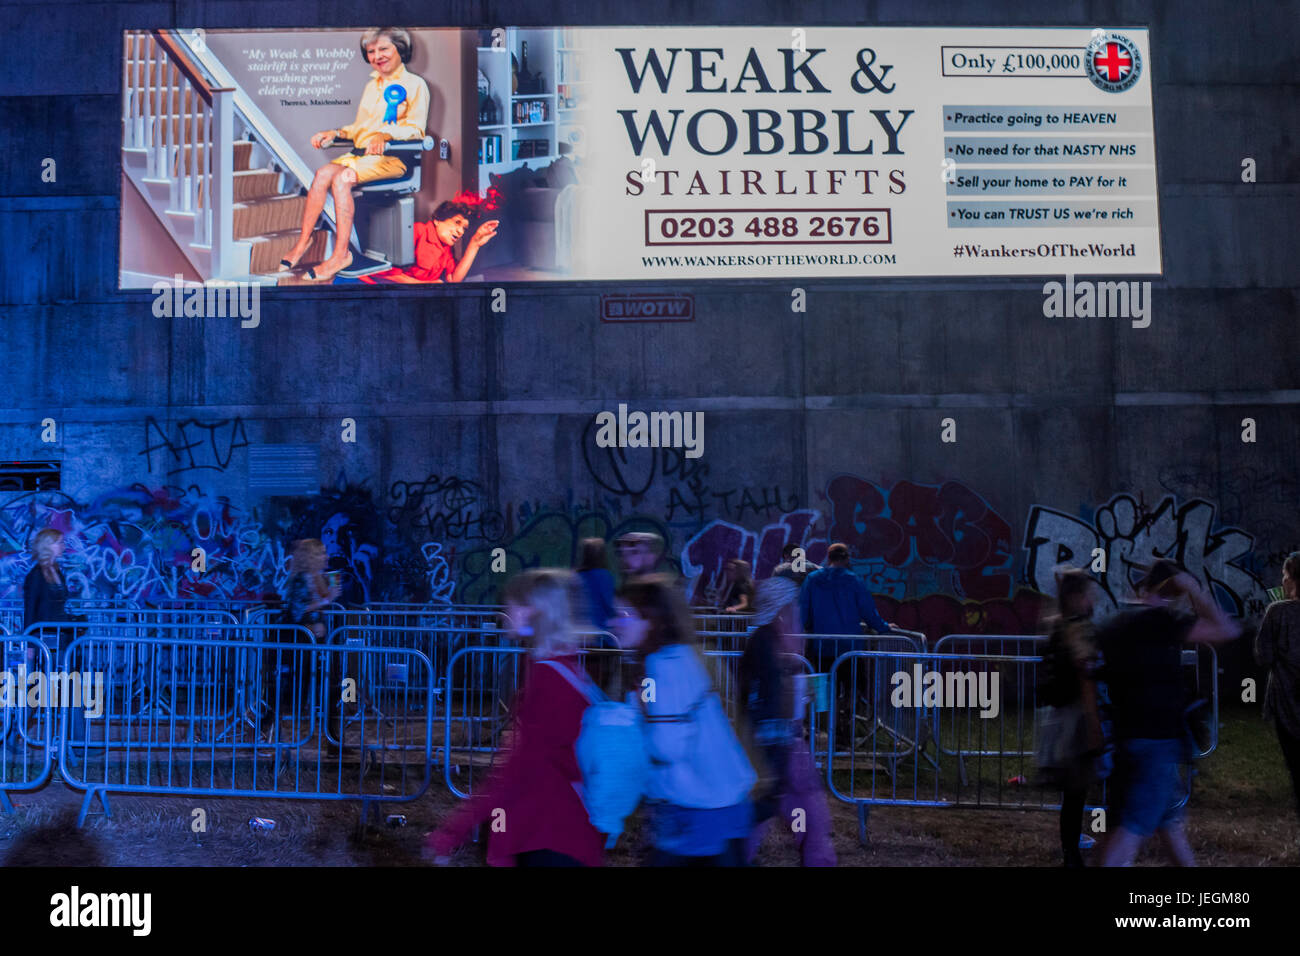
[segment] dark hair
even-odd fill
[[[1093,579],[1081,569],[1071,568],[1061,573],[1057,578],[1057,596],[1058,614],[1063,618],[1069,615],[1073,601],[1086,595],[1089,589],[1094,583]]]
[[[1283,564],[1284,573],[1294,581],[1300,584],[1300,551],[1293,551],[1285,560]]]
[[[827,562],[834,564],[843,563],[849,561],[850,553],[848,546],[846,544],[838,543],[831,544],[827,551]]]
[[[698,643],[693,620],[685,599],[666,575],[648,575],[626,584],[621,597],[649,622],[648,634],[638,651],[643,658],[666,646],[676,644],[694,646]]]
[[[1145,575],[1138,583],[1136,587],[1137,591],[1143,593],[1158,593],[1166,583],[1181,572],[1180,567],[1173,561],[1166,559],[1160,559],[1155,561]]]
[[[783,546],[781,553],[782,559],[789,559],[800,546],[794,543],[788,543]]]
[[[403,64],[409,62],[412,48],[412,40],[408,31],[398,27],[381,27],[368,30],[361,36],[360,47],[363,57],[367,61],[367,46],[381,38],[385,37],[390,40],[398,53]]]
[[[739,581],[752,581],[752,571],[749,563],[739,558],[731,558],[726,561],[725,566],[735,571]]]
[[[432,214],[432,219],[439,221],[449,220],[459,215],[464,217],[468,220],[472,218],[472,210],[467,204],[448,200],[439,204]]]
[[[589,537],[581,540],[579,547],[579,562],[576,569],[582,571],[596,569],[603,569],[607,567],[606,554],[606,544],[603,538],[596,537]]]

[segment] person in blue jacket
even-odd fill
[[[575,570],[581,583],[585,605],[585,622],[594,628],[604,630],[615,615],[614,600],[615,590],[614,579],[607,566],[606,543],[601,537],[583,538],[580,544],[580,560]]]
[[[802,586],[799,605],[803,631],[807,634],[861,636],[863,622],[874,633],[889,633],[896,629],[880,616],[873,598],[863,582],[851,569],[849,548],[844,543],[834,543],[827,550],[827,566],[809,575]],[[838,654],[852,649],[861,643],[847,640],[820,640],[811,643],[819,672],[829,666]]]

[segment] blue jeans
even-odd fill
[[[1185,791],[1178,768],[1184,761],[1184,742],[1180,739],[1153,739],[1134,738],[1117,740],[1114,773],[1111,779],[1113,790],[1112,804],[1118,815],[1118,825],[1134,833],[1147,837],[1178,822],[1182,816],[1182,808],[1177,806]]]
[[[744,842],[753,826],[753,805],[747,800],[730,807],[715,809],[687,808],[665,803],[654,807],[651,818],[652,842],[656,852],[651,865],[683,865],[683,861],[696,862],[707,860],[716,861],[708,865],[740,865],[744,860]],[[734,858],[740,862],[730,862]]]

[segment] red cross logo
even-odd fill
[[[1115,42],[1107,42],[1104,54],[1100,51],[1094,54],[1094,67],[1111,82],[1117,82],[1129,73],[1132,67],[1132,57]]]

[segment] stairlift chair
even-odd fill
[[[407,168],[401,177],[374,181],[359,185],[352,190],[355,206],[354,220],[349,244],[353,251],[353,263],[338,274],[344,277],[355,278],[414,262],[414,197],[421,187],[421,165],[423,153],[434,148],[437,142],[429,135],[420,140],[390,141],[385,145],[385,154],[399,157]],[[338,139],[332,145],[352,147],[353,141]],[[441,154],[446,159],[446,143],[444,139]]]

